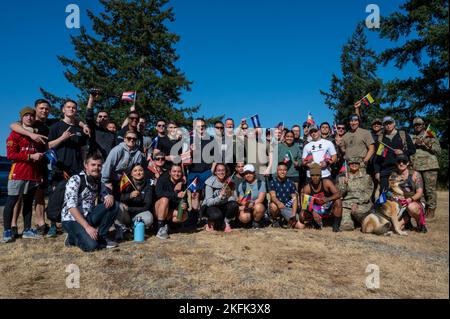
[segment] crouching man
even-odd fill
[[[308,224],[312,222],[314,227],[320,229],[322,228],[322,219],[334,216],[334,220],[332,228],[333,232],[340,232],[340,227],[342,216],[342,203],[340,191],[338,189],[330,179],[322,179],[322,167],[318,164],[315,163],[310,166],[310,174],[311,180],[303,187],[302,194],[302,210],[300,214],[300,222],[303,224]]]
[[[84,163],[84,171],[77,175],[72,176],[67,183],[64,198],[64,203],[62,213],[62,226],[67,233],[67,237],[65,241],[65,247],[76,246],[85,252],[91,252],[103,248],[112,248],[118,245],[107,237],[109,228],[113,225],[119,210],[119,204],[115,202],[111,191],[102,184],[100,182],[102,166],[103,161],[99,154],[88,155]],[[100,205],[95,206],[98,196]]]

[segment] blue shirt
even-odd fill
[[[274,191],[276,193],[276,197],[285,205],[292,199],[292,194],[296,194],[297,190],[295,184],[291,181],[287,179],[284,181],[280,181],[277,176],[276,178],[271,179],[269,186],[270,186],[270,191]]]

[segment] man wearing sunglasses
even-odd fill
[[[179,128],[176,122],[171,120],[167,122],[167,133],[166,135],[165,128],[166,123],[161,120],[157,122],[158,140],[157,147],[154,151],[154,157],[159,151],[165,154],[165,158],[166,164],[165,168],[169,168],[171,164],[175,162],[179,162],[179,156],[182,152],[182,143],[180,143],[182,136],[179,132]]]
[[[130,111],[127,118],[128,122],[128,124],[119,131],[117,139],[119,143],[124,142],[125,134],[130,131],[135,133],[137,138],[136,142],[136,146],[142,153],[144,144],[143,137],[142,133],[138,131],[139,121],[139,114],[135,111]]]
[[[90,94],[87,106],[86,113],[86,122],[89,127],[91,131],[91,135],[89,141],[89,152],[91,153],[97,151],[101,153],[103,160],[105,160],[112,149],[116,146],[117,142],[115,134],[111,132],[106,128],[109,122],[109,114],[105,111],[99,111],[95,120],[93,107],[95,99],[97,95]]]
[[[428,219],[433,219],[434,217],[437,204],[437,197],[436,190],[439,165],[437,156],[440,154],[441,150],[440,144],[438,139],[426,133],[426,128],[424,120],[418,117],[413,120],[414,132],[412,136],[416,149],[416,153],[411,157],[413,164],[413,168],[422,175],[424,186],[424,192],[426,203],[426,215]]]
[[[385,146],[384,152],[380,155],[376,156],[374,163],[375,178],[380,182],[380,192],[387,190],[389,186],[389,177],[396,168],[396,157],[400,155],[406,155],[408,158],[415,154],[416,149],[410,136],[403,131],[397,130],[395,121],[392,117],[388,116],[383,119],[384,132],[377,141]]]

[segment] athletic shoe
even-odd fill
[[[168,229],[168,228],[167,224],[162,227],[160,227],[157,233],[156,237],[160,239],[165,240],[169,238]]]
[[[54,238],[56,237],[58,232],[57,229],[56,224],[51,224],[50,228],[47,233],[47,237],[50,238]]]
[[[64,246],[68,248],[73,246],[75,246],[71,244],[69,238],[69,234],[67,234],[64,242]]]
[[[232,231],[232,229],[230,225],[228,224],[226,224],[225,227],[224,232],[227,233],[231,233]]]
[[[118,243],[112,240],[108,239],[104,240],[106,241],[106,248],[109,249],[115,248],[119,246]]]
[[[38,234],[38,232],[34,229],[27,229],[26,231],[25,229],[22,235],[22,238],[25,239],[41,239],[42,237],[42,236]]]
[[[273,222],[272,225],[273,228],[280,228],[282,227],[280,222],[281,221],[277,220]]]
[[[36,230],[39,235],[44,236],[45,236],[48,231],[49,231],[50,227],[46,224],[45,224],[41,226],[36,226]]]
[[[205,225],[205,230],[206,232],[210,232],[214,231],[214,227],[208,224]]]
[[[256,221],[253,221],[252,226],[253,229],[260,229],[261,227],[260,223]]]
[[[417,228],[417,232],[422,233],[427,233],[428,231],[425,225],[418,225]]]
[[[10,243],[15,241],[15,239],[13,231],[10,229],[3,231],[3,243]]]
[[[12,228],[11,226],[12,235],[13,233],[13,238],[16,239],[20,238],[20,236],[18,232],[18,228],[17,226],[13,226]]]

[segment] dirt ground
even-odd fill
[[[141,244],[126,242],[117,249],[86,254],[75,248],[65,248],[63,244],[65,236],[34,241],[18,240],[12,244],[0,244],[0,298],[210,298],[449,298],[449,192],[440,192],[437,219],[428,223],[429,232],[425,234],[410,232],[407,237],[365,235],[358,231],[333,234],[331,229],[302,231],[270,228],[259,230],[235,230],[232,234],[199,232],[194,234],[180,233],[171,235],[171,239],[162,241],[153,236]],[[368,289],[366,285],[366,268],[370,263],[379,266],[380,288]],[[78,265],[80,272],[80,289],[68,289],[66,285],[67,267],[71,264]]]

